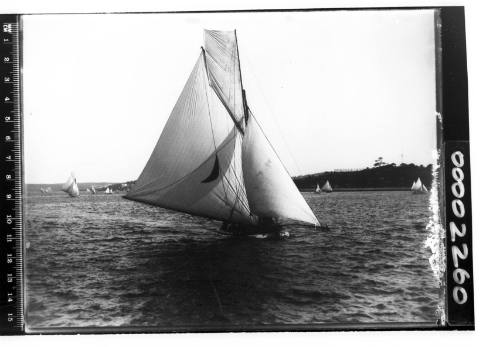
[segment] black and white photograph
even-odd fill
[[[22,124],[23,136],[24,320],[27,333],[123,331],[155,332],[324,330],[408,328],[437,329],[446,325],[445,255],[442,195],[440,9],[407,9],[161,13],[55,14],[22,16]],[[466,292],[457,286],[455,301],[466,301]],[[451,159],[459,169],[463,158],[456,155]],[[467,281],[469,273],[462,271],[453,275]]]

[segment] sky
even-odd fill
[[[404,11],[356,11],[273,13],[42,15],[23,16],[23,97],[25,182],[30,183],[58,183],[66,180],[72,171],[80,182],[118,182],[135,179],[139,176],[198,57],[203,43],[203,29],[237,30],[243,82],[249,105],[291,175],[298,175],[338,169],[369,168],[380,155],[386,162],[430,164],[436,147],[434,13],[430,10],[408,10]]]

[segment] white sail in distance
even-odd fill
[[[422,183],[420,179],[421,178],[418,178],[415,184],[414,189],[415,190],[422,190]]]
[[[254,117],[250,116],[242,86],[237,43],[235,31],[220,31],[206,30],[204,47],[170,115],[150,158],[137,181],[125,197],[129,199],[217,220],[249,225],[258,224],[260,218],[290,219],[315,225],[319,223],[283,166]]]
[[[317,186],[315,190],[316,193],[320,193],[321,191],[321,187],[320,189],[319,184],[317,184]]]
[[[67,193],[70,197],[75,197],[79,196],[79,191],[78,187],[74,173],[71,173],[69,178],[68,178],[67,182],[62,185],[62,190]]]
[[[321,189],[322,191],[327,192],[332,192],[333,190],[328,180],[326,182]]]
[[[421,181],[419,177],[416,182],[415,181],[411,189],[411,190],[413,193],[420,194],[428,192],[427,188],[425,186]]]

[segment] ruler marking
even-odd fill
[[[0,65],[1,76],[0,85],[0,112],[4,117],[1,129],[6,146],[0,146],[1,156],[4,161],[1,169],[5,172],[2,176],[4,181],[0,186],[2,190],[0,197],[4,199],[2,214],[2,218],[6,224],[5,235],[0,238],[0,247],[8,256],[4,259],[0,259],[1,270],[0,283],[0,333],[22,334],[24,325],[23,268],[22,201],[23,186],[22,188],[21,135],[20,74],[20,48],[19,15],[0,15],[0,54],[2,61]]]

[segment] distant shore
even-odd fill
[[[410,189],[408,188],[396,187],[375,187],[373,188],[337,188],[333,189],[332,193],[339,192],[347,192],[366,191],[410,191]],[[302,192],[313,192],[316,190],[314,189],[298,189]],[[323,194],[327,194],[329,193],[323,192],[320,193]]]
[[[359,170],[342,170],[325,172],[293,177],[294,182],[300,191],[314,191],[317,186],[321,187],[328,181],[334,191],[401,191],[410,190],[413,183],[420,178],[421,182],[429,188],[432,183],[432,165],[425,166],[412,164],[403,164],[398,165],[394,164],[386,164]]]
[[[419,165],[403,163],[399,165],[393,164],[386,164],[359,170],[344,170],[330,171],[298,176],[292,178],[298,189],[302,192],[314,192],[317,186],[321,187],[328,181],[334,192],[377,191],[409,191],[413,183],[420,178],[423,184],[430,188],[432,181],[432,165],[425,166]],[[100,182],[96,183],[86,182],[79,182],[78,185],[81,192],[94,186],[97,191],[103,192],[108,188],[116,192],[120,191],[125,192],[129,190],[134,185],[135,181],[129,181],[120,183],[110,183]],[[27,184],[28,190],[33,191],[43,188],[51,187],[52,191],[59,191],[62,183],[58,184]]]

